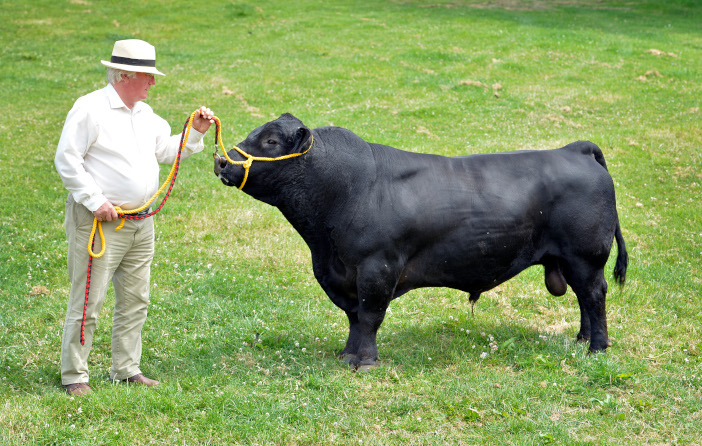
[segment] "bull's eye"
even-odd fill
[[[276,145],[277,143],[278,142],[272,139],[269,139],[267,142],[267,144],[272,145]]]

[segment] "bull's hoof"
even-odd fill
[[[594,344],[591,342],[589,349],[590,353],[606,353],[606,349],[610,346],[611,346],[611,342],[609,340],[605,340],[607,341],[601,344]]]
[[[373,363],[361,364],[357,365],[355,368],[352,364],[352,368],[355,373],[356,372],[368,373],[380,367],[380,363],[378,362],[371,362]]]
[[[608,352],[607,351],[606,349],[593,349],[591,346],[588,350],[588,355],[604,355]]]
[[[588,342],[590,341],[590,337],[589,335],[585,335],[579,332],[576,338],[576,342],[581,343]]]
[[[339,359],[343,362],[345,362],[349,364],[353,364],[356,359],[357,356],[355,354],[347,353],[343,353],[339,355]]]

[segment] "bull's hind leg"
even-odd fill
[[[578,342],[590,340],[590,351],[594,352],[604,350],[610,345],[608,335],[606,315],[606,301],[607,285],[604,274],[604,264],[595,268],[589,261],[582,260],[568,263],[564,271],[566,280],[576,294],[581,314],[581,327],[577,337]]]
[[[577,342],[589,342],[591,337],[590,319],[586,309],[583,304],[583,300],[578,297],[578,302],[580,310],[580,330],[576,337]]]

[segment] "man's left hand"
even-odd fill
[[[214,123],[214,113],[208,108],[202,105],[197,111],[193,120],[192,127],[196,130],[201,133],[206,133],[212,123]]]

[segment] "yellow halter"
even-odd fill
[[[221,148],[224,154],[224,158],[231,164],[238,165],[242,165],[245,171],[243,180],[238,189],[242,190],[248,178],[250,168],[254,161],[276,161],[288,159],[303,155],[307,153],[311,149],[314,142],[314,136],[311,134],[311,141],[309,147],[303,152],[295,153],[273,158],[269,157],[258,157],[248,154],[237,146],[233,146],[234,149],[247,159],[244,161],[233,161],[228,155],[223,145],[221,135],[221,126],[218,118],[214,117],[216,124],[216,134],[215,149],[213,156],[216,161],[219,161],[219,156],[217,152],[219,146]]]

